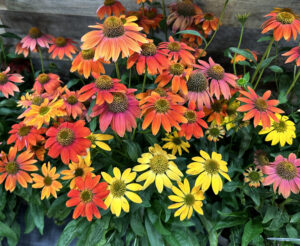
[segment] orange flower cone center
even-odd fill
[[[87,50],[82,50],[81,55],[82,53],[82,58],[85,60],[89,60],[94,58],[95,51],[93,50],[95,49],[89,49]]]
[[[205,161],[204,166],[204,170],[210,174],[214,174],[218,172],[219,168],[219,166],[218,162],[212,159],[209,159]]]
[[[29,31],[29,33],[28,33],[31,38],[36,39],[42,36],[42,33],[39,28],[35,27],[32,27]]]
[[[49,82],[50,78],[48,74],[43,73],[38,76],[38,80],[41,84],[45,84],[45,83]]]
[[[23,137],[28,135],[28,134],[30,131],[31,127],[29,126],[21,126],[23,127],[19,128],[18,133],[18,135]]]
[[[0,73],[0,85],[3,85],[7,83],[8,79],[7,75],[4,73]]]
[[[39,111],[40,116],[41,115],[45,115],[50,111],[50,107],[46,106],[45,107],[41,107]]]
[[[66,38],[62,37],[57,37],[55,40],[55,42],[56,46],[61,47],[62,47],[66,46],[67,42]]]
[[[169,69],[171,74],[175,75],[179,75],[183,74],[184,70],[184,66],[183,65],[179,63],[176,63],[169,66],[171,67]]]
[[[110,191],[114,198],[115,197],[121,197],[125,194],[126,190],[126,185],[123,180],[118,179],[120,180],[115,180],[110,186]]]
[[[274,129],[278,132],[285,132],[287,128],[287,127],[286,123],[282,120],[278,121],[280,122],[273,122],[272,126],[273,126]]]
[[[108,104],[108,110],[111,112],[116,113],[125,112],[128,108],[128,100],[125,94],[123,93],[118,93],[120,92],[113,94],[113,102],[110,104]]]
[[[188,91],[197,92],[201,92],[205,91],[208,87],[208,81],[205,75],[201,72],[196,72],[191,74],[187,83],[187,85]]]
[[[124,26],[122,21],[119,17],[111,16],[106,18],[103,24],[103,32],[106,37],[111,38],[115,38],[123,35],[125,31],[124,28]]]
[[[248,176],[251,182],[259,182],[261,179],[260,173],[257,171],[251,171]]]
[[[185,1],[178,2],[177,5],[177,12],[178,14],[183,16],[186,17],[193,16],[195,15],[195,11],[194,4],[189,0],[183,0]]]
[[[67,102],[72,105],[75,105],[78,101],[76,97],[77,96],[71,95],[67,98]]]
[[[195,202],[195,198],[194,195],[193,195],[189,193],[190,194],[185,195],[184,199],[184,203],[188,206],[192,206]]]
[[[8,162],[5,167],[5,169],[8,174],[12,174],[12,175],[17,173],[19,168],[17,162],[13,161],[12,162]]]
[[[266,101],[262,98],[257,98],[255,102],[255,104],[256,108],[260,111],[266,111],[266,110],[268,107],[268,105]]]
[[[193,123],[195,122],[197,117],[195,112],[192,110],[188,110],[184,113],[184,117],[188,120],[188,123]]]
[[[293,23],[293,22],[295,18],[295,17],[292,13],[288,12],[284,12],[286,11],[282,12],[281,12],[277,14],[276,19],[278,21],[283,24],[289,24]]]
[[[287,180],[291,180],[294,179],[297,175],[297,168],[291,163],[287,161],[283,161],[283,162],[278,163],[276,167],[276,172],[280,178]]]
[[[168,112],[170,108],[170,104],[169,104],[168,100],[164,99],[159,99],[155,102],[154,106],[157,113],[164,113]]]
[[[108,90],[113,88],[113,81],[111,77],[107,75],[101,75],[95,80],[95,84],[98,89],[103,90]]]
[[[154,173],[159,174],[165,173],[167,171],[168,167],[169,166],[167,157],[161,154],[156,154],[158,155],[154,155],[152,159],[150,161],[150,168]]]
[[[47,175],[44,179],[44,182],[45,186],[51,186],[52,182],[52,178],[48,176]]]
[[[141,49],[142,49],[141,54],[144,56],[152,56],[156,54],[157,49],[155,44],[151,43],[145,43],[147,44],[142,44]]]
[[[179,51],[181,47],[179,42],[170,42],[168,45],[168,49],[173,52],[175,52]]]
[[[62,128],[58,131],[56,139],[58,143],[63,146],[67,146],[71,145],[74,141],[75,137],[73,130],[69,128]]]
[[[115,0],[105,0],[104,3],[105,6],[109,6],[114,4],[115,2]]]
[[[32,98],[31,102],[32,104],[40,106],[43,102],[45,100],[43,98],[39,96],[34,96],[36,97]]]
[[[85,190],[81,192],[80,195],[81,200],[85,203],[88,203],[92,201],[93,197],[93,193],[89,190]]]
[[[216,64],[214,65],[207,70],[207,72],[208,76],[216,80],[220,80],[223,79],[224,75],[224,68],[218,64]]]
[[[208,13],[204,15],[204,19],[207,20],[213,20],[214,16],[212,14]]]
[[[82,168],[76,168],[74,174],[75,177],[79,177],[83,176],[84,172]]]
[[[166,96],[166,91],[162,88],[158,87],[155,89],[153,90],[161,96]]]

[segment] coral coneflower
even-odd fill
[[[29,55],[29,50],[30,52],[29,48],[22,48],[22,43],[20,42],[18,42],[16,46],[15,54],[16,53],[18,55],[23,54],[25,58],[26,57]],[[37,52],[37,50],[35,49],[31,52]]]
[[[225,136],[225,131],[223,126],[217,125],[212,123],[208,128],[205,133],[206,133],[207,137],[208,140],[211,141],[216,142],[223,138],[224,134]]]
[[[282,56],[288,56],[287,61],[286,59],[285,63],[289,63],[293,61],[295,61],[297,66],[300,66],[300,46],[298,46],[293,48],[287,52],[282,54]]]
[[[79,101],[80,93],[79,91],[70,91],[67,89],[66,88],[65,93],[62,97],[64,99],[64,103],[66,111],[68,116],[72,116],[74,120],[76,118],[78,117],[76,116],[80,116],[82,115],[84,110],[86,109],[83,103]]]
[[[256,188],[260,186],[261,182],[263,182],[264,179],[262,171],[256,168],[256,166],[253,170],[250,166],[243,174],[244,176],[244,182],[247,183],[248,183],[249,187],[254,187]]]
[[[11,147],[7,156],[2,150],[0,160],[0,183],[1,185],[6,178],[5,185],[5,190],[13,192],[16,187],[16,181],[24,188],[28,187],[28,183],[32,183],[32,179],[27,172],[37,171],[39,169],[34,165],[37,161],[33,159],[33,153],[31,153],[27,150],[17,155],[17,148]]]
[[[108,134],[96,134],[92,133],[87,137],[91,142],[91,148],[96,148],[96,146],[97,146],[102,149],[107,151],[111,151],[111,149],[109,145],[102,141],[105,141],[113,139],[113,136]]]
[[[47,130],[46,135],[50,138],[46,139],[45,148],[49,149],[48,155],[53,158],[57,158],[60,154],[62,160],[64,164],[68,164],[70,160],[74,162],[78,162],[79,160],[77,155],[83,156],[87,155],[86,149],[90,147],[91,143],[86,137],[90,135],[90,131],[88,127],[84,127],[85,122],[83,120],[79,120],[74,123],[65,122],[61,124],[57,128],[51,127]]]
[[[105,13],[108,17],[109,16],[113,15],[118,17],[123,13],[124,13],[126,9],[124,7],[119,1],[115,0],[104,0],[103,6],[102,4],[97,10],[97,15],[99,19],[103,19],[105,17]]]
[[[149,19],[148,18],[146,15],[143,15],[143,12],[141,8],[139,11],[128,11],[126,15],[127,16],[136,16],[137,18],[136,22],[139,26],[143,28],[143,31],[147,34],[149,34],[150,30],[150,29],[154,23],[154,21]]]
[[[263,31],[262,29],[262,33],[265,33],[271,30],[273,30],[273,36],[275,41],[278,41],[283,38],[288,41],[293,37],[295,41],[297,37],[298,36],[296,35],[300,33],[300,17],[295,14],[294,14],[292,10],[287,8],[275,8],[273,11],[266,15],[266,17],[270,17],[269,19],[265,21],[262,25]]]
[[[199,60],[197,61],[201,64],[199,65],[196,64],[193,66],[199,69],[207,75],[210,80],[210,91],[211,95],[215,95],[217,99],[221,99],[220,98],[221,93],[223,95],[225,99],[229,99],[231,97],[230,88],[229,84],[233,87],[237,87],[237,86],[236,82],[237,78],[234,74],[226,73],[223,67],[220,65],[214,62],[210,56],[209,61],[209,63],[205,62],[206,61]]]
[[[30,95],[27,91],[26,94],[21,96],[20,100],[18,101],[18,105],[16,106],[21,107],[27,109],[33,104],[34,105],[38,105],[38,106],[42,104],[44,100],[44,99],[43,95],[40,95],[35,92],[31,94]]]
[[[211,31],[216,31],[218,27],[218,22],[220,26],[221,23],[219,23],[219,18],[215,16],[211,13],[207,13],[202,16],[195,17],[195,24],[197,24],[201,23],[202,27],[202,29],[206,35],[209,35],[213,32]]]
[[[174,131],[173,134],[167,133],[165,138],[162,138],[162,140],[168,142],[162,146],[162,148],[172,150],[172,155],[176,155],[177,153],[177,151],[180,156],[182,155],[182,150],[183,150],[188,153],[189,153],[188,147],[189,149],[190,145],[187,141],[186,141],[180,136],[179,136],[177,131]]]
[[[101,132],[105,132],[109,125],[119,136],[123,137],[126,131],[131,132],[133,128],[137,128],[136,119],[140,115],[140,111],[138,106],[138,102],[133,93],[137,90],[133,89],[128,89],[126,93],[119,92],[113,93],[113,99],[110,104],[106,103],[102,104],[101,106],[97,105],[93,107],[91,116],[94,117],[99,115],[99,124]]]
[[[271,91],[269,90],[264,93],[262,97],[258,96],[252,88],[248,86],[248,88],[249,92],[240,89],[240,93],[245,97],[239,97],[236,99],[247,104],[240,106],[237,110],[237,111],[242,112],[247,112],[244,117],[243,120],[248,120],[252,118],[254,118],[254,124],[255,128],[261,121],[263,128],[272,126],[271,125],[270,117],[271,118],[276,122],[279,122],[278,118],[276,117],[274,113],[284,113],[284,111],[276,107],[275,106],[280,102],[277,100],[268,100],[271,95]]]
[[[182,41],[186,43],[189,46],[195,49],[199,48],[202,44],[203,43],[203,39],[199,36],[198,36],[191,34],[187,34],[186,33],[182,34],[183,41],[182,39]],[[186,28],[185,30],[190,30],[195,31],[199,33],[203,36],[206,37],[204,33],[203,32],[202,25],[198,24],[199,25],[193,25]],[[203,55],[205,52],[204,50]]]
[[[71,67],[70,71],[73,72],[77,71],[79,74],[83,74],[83,75],[86,79],[92,74],[103,74],[106,72],[102,63],[108,63],[101,59],[94,60],[95,49],[86,49],[88,50],[83,50],[80,52],[78,54],[74,59],[72,63],[72,67]]]
[[[227,115],[227,108],[228,106],[226,102],[222,99],[220,100],[215,100],[211,103],[210,108],[208,108],[204,107],[204,111],[206,116],[208,116],[207,122],[213,122],[213,121],[219,125],[220,125],[223,123],[224,119]]]
[[[10,67],[7,67],[5,71],[1,72],[0,73],[0,91],[7,99],[9,96],[9,95],[13,96],[14,94],[14,92],[19,92],[19,88],[13,83],[23,83],[23,76],[20,75],[15,73],[11,74],[9,74],[10,70]]]
[[[156,135],[160,129],[161,125],[162,125],[166,132],[171,132],[171,127],[175,127],[176,129],[180,130],[179,123],[187,123],[187,119],[184,116],[186,109],[185,107],[181,105],[184,101],[184,99],[177,95],[173,94],[173,95],[169,94],[162,96],[155,92],[152,92],[151,96],[147,97],[140,101],[140,107],[142,111],[142,115],[145,116],[142,125],[142,129],[146,129],[152,123],[152,131],[153,135]]]
[[[300,187],[300,159],[297,159],[295,154],[290,153],[288,158],[284,158],[283,156],[279,155],[276,157],[274,162],[270,163],[270,165],[264,167],[264,173],[268,176],[263,180],[263,185],[268,185],[273,184],[273,189],[275,193],[278,187],[278,193],[283,195],[284,199],[285,198],[289,197],[291,192],[295,194],[299,193]]]
[[[23,50],[24,48],[28,48],[32,51],[35,51],[39,46],[45,48],[49,48],[49,44],[53,43],[52,42],[51,39],[53,38],[49,35],[45,34],[42,33],[40,29],[36,27],[33,27],[29,30],[28,35],[26,35],[21,41]]]
[[[44,161],[44,158],[46,150],[44,144],[45,146],[45,140],[41,141],[40,141],[35,144],[37,145],[29,145],[29,149],[31,153],[32,152],[37,159],[41,161]]]
[[[167,66],[169,63],[169,61],[166,56],[159,51],[156,46],[156,45],[151,42],[144,44],[141,45],[141,52],[139,53],[134,53],[128,58],[127,65],[127,69],[131,68],[136,62],[136,69],[138,74],[142,74],[145,73],[146,68],[149,74],[154,75],[160,73],[162,73],[163,68]]]
[[[33,89],[39,94],[43,92],[45,90],[47,93],[52,94],[55,92],[62,82],[59,76],[55,74],[51,73],[45,74],[47,73],[43,73],[39,74],[35,81],[34,86],[33,84]]]
[[[43,188],[41,192],[41,201],[45,198],[49,198],[51,193],[53,197],[57,198],[57,192],[63,187],[61,183],[57,180],[59,177],[61,175],[56,173],[56,167],[51,167],[50,162],[47,163],[49,164],[44,163],[41,168],[42,172],[42,176],[38,174],[32,174],[33,179],[34,183],[32,186],[34,188]]]
[[[50,47],[48,51],[50,53],[52,53],[51,56],[52,59],[55,59],[57,57],[61,60],[65,56],[70,57],[68,58],[72,59],[72,54],[75,54],[77,50],[77,49],[74,44],[77,44],[72,39],[63,37],[58,37],[52,39],[53,44]]]
[[[102,200],[105,199],[109,193],[107,189],[107,182],[99,182],[101,176],[99,175],[92,177],[91,174],[86,174],[85,178],[79,177],[75,178],[76,188],[69,191],[67,195],[70,199],[66,203],[66,207],[71,207],[76,206],[76,207],[73,213],[73,219],[80,217],[86,217],[88,221],[92,221],[93,216],[99,219],[101,216],[97,206],[105,210],[107,209],[107,207]]]
[[[270,163],[267,152],[266,152],[262,150],[256,150],[254,154],[254,163],[257,167],[263,171],[265,166],[269,165]]]
[[[95,81],[87,85],[83,86],[80,90],[80,92],[79,101],[84,102],[89,99],[94,95],[96,94],[96,104],[100,106],[101,105],[105,102],[111,104],[113,100],[113,93],[118,92],[120,92],[125,93],[127,89],[125,85],[120,83],[120,79],[111,78],[110,76],[106,75],[96,75]]]
[[[123,57],[128,57],[131,52],[136,52],[141,53],[141,48],[139,43],[148,43],[147,38],[139,32],[143,29],[133,22],[138,18],[133,16],[122,19],[115,16],[111,16],[106,18],[103,24],[98,24],[90,27],[98,29],[87,33],[81,39],[83,43],[82,49],[89,49],[96,48],[95,53],[94,60],[97,60],[102,57],[107,61],[111,59],[115,62],[119,57],[121,53]]]
[[[156,28],[160,28],[160,23],[163,19],[163,15],[157,13],[157,9],[155,8],[144,8],[144,14],[148,19],[152,21],[151,26],[153,30],[156,30]]]

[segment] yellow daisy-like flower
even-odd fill
[[[253,170],[250,166],[243,174],[244,176],[244,182],[249,184],[250,187],[254,187],[256,188],[260,186],[261,182],[263,182],[264,179],[262,171],[256,168],[256,166]]]
[[[110,146],[103,142],[104,141],[110,140],[114,138],[113,137],[112,135],[104,134],[97,134],[91,133],[87,138],[91,141],[92,145],[91,144],[91,148],[96,148],[96,146],[107,151],[111,151],[111,150]]]
[[[225,131],[223,126],[215,124],[212,123],[206,131],[207,139],[210,141],[216,142],[220,140],[219,139],[223,138],[224,134],[225,136]]]
[[[56,167],[51,168],[51,166],[49,162],[47,166],[46,163],[43,164],[41,169],[42,171],[43,176],[42,176],[38,174],[32,174],[33,180],[35,183],[31,186],[34,188],[43,188],[41,194],[41,199],[42,201],[45,197],[49,199],[51,193],[53,197],[57,198],[57,194],[56,192],[60,190],[62,188],[62,184],[56,180],[60,177],[60,175],[56,173]]]
[[[296,129],[294,122],[290,121],[288,117],[279,114],[275,114],[279,121],[280,122],[275,122],[271,117],[271,127],[269,127],[262,129],[259,133],[260,135],[265,134],[267,134],[265,141],[272,141],[270,145],[275,145],[279,143],[282,148],[286,143],[290,145],[293,143],[293,138],[297,138],[295,133]]]
[[[229,181],[231,180],[227,173],[228,171],[227,164],[228,163],[222,160],[222,155],[213,151],[211,156],[203,150],[200,150],[200,156],[193,157],[192,160],[195,161],[191,163],[187,166],[188,170],[187,169],[186,173],[192,175],[198,175],[197,180],[196,178],[195,186],[201,186],[201,189],[205,192],[210,186],[212,184],[213,193],[218,194],[222,189],[223,185],[222,180],[219,174],[220,174],[224,177]]]
[[[27,125],[32,126],[36,126],[39,130],[43,124],[47,124],[48,125],[51,119],[56,119],[57,117],[64,116],[66,115],[66,111],[61,108],[64,106],[64,102],[61,98],[60,100],[53,99],[50,103],[48,98],[45,98],[43,102],[39,105],[31,105],[31,109],[27,111],[24,115],[25,116],[24,123]]]
[[[149,152],[142,154],[142,157],[137,160],[140,164],[134,167],[133,170],[139,172],[149,169],[149,170],[145,172],[138,177],[136,181],[139,182],[146,180],[143,186],[144,190],[151,184],[155,181],[156,187],[160,194],[163,190],[164,186],[171,189],[172,185],[170,180],[181,181],[181,177],[183,176],[182,172],[178,169],[177,165],[172,161],[176,159],[176,156],[169,154],[165,151],[157,144],[155,144],[154,147],[149,147]]]
[[[90,167],[91,163],[89,156],[88,154],[88,156],[84,158],[80,156],[78,156],[79,161],[78,163],[70,162],[72,163],[68,165],[69,169],[70,170],[62,170],[61,173],[63,175],[61,179],[64,180],[71,180],[70,185],[70,189],[74,189],[75,187],[75,179],[76,177],[80,177],[85,178],[85,177],[88,173],[92,173],[94,170],[94,168]]]
[[[129,212],[130,208],[129,204],[125,196],[133,202],[136,203],[142,203],[140,196],[131,191],[138,191],[142,190],[142,185],[135,183],[131,183],[136,177],[136,172],[131,172],[131,168],[127,168],[121,175],[119,168],[115,167],[113,170],[114,178],[105,172],[101,172],[103,179],[109,184],[108,188],[110,192],[106,199],[104,201],[107,207],[110,207],[112,213],[119,217],[122,209],[127,213]]]
[[[179,189],[175,186],[172,186],[172,190],[175,195],[169,195],[168,198],[172,201],[176,202],[168,207],[168,209],[175,209],[180,208],[175,212],[174,216],[176,217],[180,215],[180,219],[181,221],[185,219],[186,218],[190,219],[192,215],[194,210],[198,213],[202,215],[203,215],[202,204],[203,206],[202,200],[204,200],[204,196],[202,191],[201,191],[199,186],[194,186],[191,191],[190,189],[190,185],[187,179],[185,177],[184,182],[185,183],[179,182],[177,182]]]
[[[162,146],[162,148],[167,149],[172,149],[172,155],[176,155],[177,151],[181,157],[182,153],[182,149],[188,153],[189,153],[188,147],[189,149],[190,145],[187,141],[184,141],[182,137],[179,136],[177,131],[174,131],[173,134],[174,135],[167,133],[165,138],[162,138],[163,141],[167,141],[167,143]]]

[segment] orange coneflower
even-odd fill
[[[17,148],[11,147],[7,156],[3,151],[1,152],[0,167],[0,183],[1,185],[6,178],[5,185],[5,189],[13,192],[16,187],[16,182],[18,182],[22,187],[27,188],[27,183],[32,183],[32,179],[27,172],[37,171],[39,169],[34,165],[37,161],[33,159],[33,153],[31,153],[27,150],[21,153],[20,152],[16,158],[17,152]]]
[[[227,115],[227,110],[226,112],[227,106],[226,102],[222,99],[218,100],[215,100],[211,103],[210,108],[204,107],[204,111],[206,116],[209,116],[207,120],[209,122],[215,121],[217,125],[221,125],[222,124],[224,119]]]
[[[5,71],[1,72],[0,73],[0,91],[7,99],[9,95],[13,96],[14,94],[14,92],[19,92],[19,88],[13,83],[23,83],[23,76],[20,75],[15,73],[11,74],[9,74],[10,70],[10,67],[7,67]]]
[[[45,90],[47,93],[52,94],[55,92],[60,85],[62,83],[63,83],[58,75],[51,73],[45,74],[47,73],[42,73],[38,75],[38,76],[35,80],[35,82],[33,86],[33,89],[39,94],[40,94]]]
[[[145,73],[146,68],[149,74],[154,75],[160,73],[162,73],[163,68],[167,66],[169,62],[169,61],[166,56],[159,51],[156,46],[156,45],[151,42],[144,44],[141,45],[141,53],[136,52],[131,55],[128,59],[127,64],[127,69],[131,68],[136,62],[136,69],[138,74],[142,74]]]
[[[139,43],[148,43],[147,38],[139,32],[143,29],[133,22],[137,20],[136,16],[132,16],[125,18],[120,18],[115,16],[111,16],[106,18],[103,24],[98,24],[90,27],[98,29],[87,33],[81,39],[83,43],[82,49],[89,49],[96,48],[95,53],[94,60],[98,60],[99,58],[103,58],[107,61],[111,59],[115,62],[119,57],[121,53],[123,57],[128,57],[131,52],[141,52],[141,48]]]
[[[167,132],[171,132],[171,127],[175,127],[176,129],[180,130],[179,124],[188,122],[184,115],[186,108],[181,105],[184,101],[184,99],[174,93],[173,95],[169,94],[162,96],[156,92],[152,92],[151,95],[145,98],[140,101],[140,107],[142,111],[142,115],[146,117],[143,119],[142,129],[146,129],[152,122],[152,132],[155,136],[160,129],[161,125]]]
[[[66,202],[66,207],[71,207],[76,206],[76,207],[73,213],[73,219],[80,217],[86,217],[88,221],[91,221],[94,215],[98,220],[101,216],[97,207],[98,206],[105,210],[108,208],[103,201],[104,197],[105,199],[109,193],[109,190],[107,190],[107,186],[108,186],[106,182],[99,182],[101,176],[99,174],[93,178],[90,173],[84,177],[86,178],[78,177],[75,179],[76,189],[73,189],[66,194],[71,198]]]
[[[282,54],[282,56],[288,56],[287,60],[284,62],[287,63],[291,62],[295,60],[297,66],[300,66],[300,46],[297,46],[293,48],[287,52]]]
[[[83,156],[87,155],[86,149],[90,147],[91,143],[86,137],[90,135],[90,131],[88,127],[84,127],[85,123],[83,120],[79,120],[74,123],[66,122],[60,124],[57,128],[51,127],[47,130],[46,134],[49,138],[46,140],[45,147],[47,149],[49,149],[48,155],[53,158],[57,158],[60,154],[62,160],[64,164],[68,164],[70,160],[74,162],[79,162],[78,155]]]
[[[275,122],[279,122],[278,118],[276,117],[274,113],[284,113],[284,111],[276,107],[275,106],[280,102],[277,100],[268,100],[271,95],[271,91],[269,90],[264,93],[262,97],[258,96],[252,88],[248,86],[248,90],[249,92],[242,90],[240,90],[240,92],[244,97],[241,96],[236,99],[247,104],[240,106],[237,110],[237,111],[242,112],[247,112],[244,117],[243,120],[248,120],[252,118],[254,118],[254,124],[255,128],[261,121],[263,128],[268,127],[272,126],[271,125],[270,116]]]
[[[263,31],[262,29],[262,33],[265,33],[271,30],[273,30],[273,36],[275,41],[278,41],[283,38],[288,41],[290,40],[293,35],[293,37],[295,41],[297,37],[297,33],[300,33],[300,20],[299,16],[294,13],[291,9],[287,8],[274,8],[274,10],[268,14],[267,13],[266,17],[270,17],[269,19],[265,21],[262,25]]]
[[[86,109],[83,103],[79,101],[80,93],[79,91],[71,91],[67,89],[65,90],[65,94],[61,95],[64,100],[65,108],[68,116],[72,116],[74,120],[76,118],[78,117],[76,116],[80,116],[82,115],[84,110]]]
[[[76,53],[77,49],[77,48],[73,45],[77,43],[72,40],[73,39],[62,37],[58,37],[52,39],[53,44],[50,47],[48,51],[50,53],[52,53],[51,56],[52,59],[56,59],[57,55],[60,60],[65,56],[69,57],[70,59],[74,58],[71,55]]]
[[[53,197],[57,198],[57,191],[58,191],[63,187],[61,183],[57,180],[59,177],[61,175],[56,173],[56,167],[51,168],[50,162],[47,163],[49,164],[44,163],[41,168],[42,172],[42,176],[38,174],[32,174],[33,180],[35,183],[31,186],[34,188],[43,188],[41,192],[41,201],[45,198],[49,198],[51,193]]]
[[[39,141],[35,144],[37,145],[29,145],[29,151],[33,153],[36,158],[41,161],[44,161],[44,156],[46,151],[45,148],[45,140],[41,141]]]
[[[154,89],[149,89],[145,91],[147,92],[140,93],[136,95],[136,98],[139,100],[141,100],[149,96],[150,96],[153,91],[157,93],[162,96],[166,96],[168,94],[174,95],[173,94],[169,89],[170,88],[163,88],[158,86],[158,87]]]
[[[136,23],[141,27],[142,27],[144,32],[149,35],[150,29],[154,23],[154,21],[149,19],[148,18],[145,14],[144,16],[141,8],[139,11],[128,11],[126,15],[127,16],[133,16],[137,17]]]
[[[49,44],[53,43],[52,42],[51,39],[53,38],[49,35],[45,34],[42,33],[40,29],[36,27],[33,27],[29,30],[28,35],[26,35],[21,41],[23,50],[24,48],[28,48],[32,51],[35,51],[39,46],[49,48]]]
[[[155,8],[144,8],[144,13],[146,17],[150,20],[152,20],[151,26],[153,30],[156,30],[156,28],[160,28],[160,23],[163,19],[163,15],[157,13],[157,9]]]
[[[245,61],[247,58],[240,54],[236,54],[235,58],[233,58],[231,59],[231,63],[233,63],[233,61],[236,63],[243,61]],[[250,52],[255,60],[256,62],[257,60],[257,56],[256,52],[252,51],[248,49],[246,49],[244,50]],[[254,61],[250,60],[248,61],[252,62]]]
[[[199,36],[198,36],[191,34],[182,34],[182,42],[184,42],[188,45],[196,49],[198,47],[202,45],[203,39]],[[206,35],[205,35],[201,24],[194,25],[194,24],[184,29],[187,30],[191,30],[196,31],[202,35],[202,36],[206,38],[208,36]]]
[[[137,4],[144,3],[148,1],[146,0],[137,0]],[[150,2],[152,2],[152,0],[148,0]]]
[[[206,35],[210,35],[212,31],[216,31],[218,27],[218,22],[220,26],[222,24],[220,23],[219,22],[219,18],[215,16],[211,13],[207,13],[202,16],[199,16],[195,18],[195,23],[196,25],[200,23],[202,24],[202,29]]]
[[[98,15],[99,19],[103,19],[105,15],[109,16],[113,15],[118,17],[119,16],[126,11],[126,10],[122,4],[118,1],[114,0],[104,0],[104,1],[103,5],[99,6],[99,7],[97,10],[97,17]]]
[[[120,81],[119,79],[111,78],[110,76],[106,75],[98,75],[96,76],[95,77],[95,81],[87,85],[83,86],[80,90],[80,92],[79,101],[84,102],[89,99],[93,96],[96,95],[96,104],[100,106],[101,105],[105,102],[110,104],[113,100],[113,93],[116,92],[126,92],[127,88],[124,84],[119,83]]]

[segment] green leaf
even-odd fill
[[[261,69],[263,69],[269,66],[272,61],[277,57],[275,56],[271,56],[273,57],[270,57],[266,59],[262,62],[260,70]]]
[[[252,223],[254,222],[250,219],[247,223],[244,228],[244,231],[242,237],[242,246],[247,246],[252,240],[263,232],[263,228],[260,222]]]
[[[287,98],[286,91],[284,90],[280,90],[279,97],[278,95],[279,104],[285,104],[287,102]]]
[[[151,246],[163,246],[164,244],[162,237],[155,229],[147,217],[145,220],[145,224],[147,235],[149,241]]]
[[[95,222],[91,224],[87,234],[87,238],[85,242],[85,244],[91,246],[95,246],[102,238],[109,225],[110,220],[110,216],[107,215],[107,216],[102,217],[101,219],[95,220]]]
[[[74,79],[70,80],[67,84],[67,88],[69,89],[73,86],[77,84],[80,80],[78,79]]]
[[[7,38],[11,38],[18,39],[20,40],[21,38],[17,35],[13,33],[9,32],[5,32],[5,33],[0,34],[0,36]]]
[[[298,237],[298,233],[296,229],[290,224],[287,224],[286,229],[286,231],[289,237],[292,238],[296,238]]]
[[[134,233],[139,236],[143,237],[145,234],[144,226],[143,225],[142,220],[138,213],[133,213],[135,214],[131,214],[130,221],[130,225]]]
[[[167,245],[174,246],[183,246],[175,239],[174,235],[164,235],[164,238],[167,243]]]
[[[233,181],[232,182],[228,182],[224,184],[223,189],[225,192],[232,192],[234,191],[241,186],[239,182]]]
[[[27,234],[33,231],[35,227],[35,225],[31,215],[29,207],[26,209],[25,216],[25,225],[26,225],[24,233]]]
[[[260,38],[256,41],[258,42],[262,42],[269,41],[273,38],[270,36],[264,36]]]
[[[15,241],[15,245],[17,245],[18,239],[17,234],[7,225],[1,222],[0,223],[0,237],[5,237],[11,239],[14,243]]]
[[[186,246],[194,246],[193,242],[188,235],[186,230],[176,230],[176,232],[175,230],[173,234],[172,232],[173,237],[177,240],[179,244],[183,246],[183,245]],[[213,246],[212,244],[209,245]]]
[[[30,213],[32,217],[33,221],[35,225],[38,229],[41,235],[43,235],[44,223],[44,211],[42,206],[36,204],[30,203],[29,208]]]
[[[97,123],[98,119],[96,117],[92,119],[89,124],[90,125],[90,129],[93,133],[94,132],[97,126]]]
[[[138,143],[134,142],[130,140],[124,140],[125,144],[126,142],[127,148],[127,152],[131,160],[136,161],[137,159],[141,154],[141,149]]]
[[[273,65],[269,67],[270,70],[276,73],[283,73],[284,71],[282,68],[276,65]]]
[[[297,213],[291,216],[290,224],[291,223],[300,223],[300,212]]]
[[[270,206],[269,206],[266,211],[265,215],[262,222],[263,224],[266,223],[267,223],[273,219],[277,214],[278,213],[278,209],[276,207]]]
[[[256,61],[254,57],[251,52],[248,51],[243,49],[239,49],[235,47],[230,47],[230,51],[233,51],[231,52],[239,54],[254,62],[255,64],[256,62]]]
[[[182,34],[187,34],[194,35],[199,37],[203,40],[206,45],[207,45],[207,41],[206,41],[205,37],[198,32],[194,30],[182,30],[184,31],[180,31],[175,34],[175,35]]]
[[[171,235],[171,232],[165,228],[165,227],[162,223],[160,218],[160,216],[154,225],[155,229],[162,235]]]

